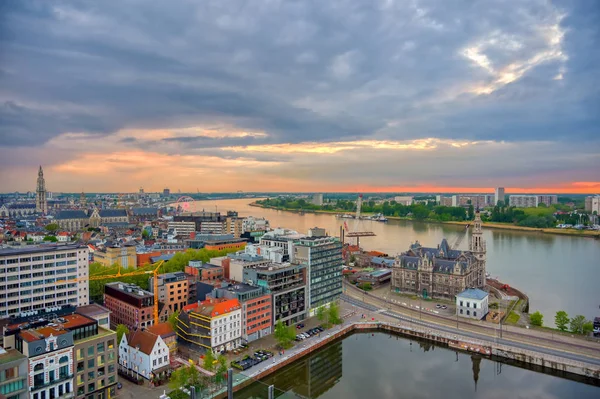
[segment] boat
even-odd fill
[[[377,221],[382,222],[388,222],[388,220],[385,216],[381,215],[380,214],[379,218],[376,219]]]

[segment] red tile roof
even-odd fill
[[[168,322],[163,322],[165,323],[161,323],[148,327],[146,331],[162,337],[167,337],[175,334],[174,330]]]
[[[153,348],[158,338],[158,336],[154,334],[147,331],[137,330],[138,331],[130,332],[127,336],[127,342],[130,347],[138,348],[141,352],[150,355]]]

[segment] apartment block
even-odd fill
[[[88,265],[89,250],[87,246],[81,246],[76,244],[58,245],[54,244],[0,249],[0,318],[30,314],[48,308],[60,307],[66,305],[83,306],[89,303]]]
[[[160,302],[164,302],[168,309],[168,314],[171,314],[177,311],[181,311],[182,308],[188,304],[188,281],[184,272],[175,272],[173,273],[162,274],[158,276],[158,297]],[[153,293],[154,291],[154,277],[149,278],[149,291]]]
[[[112,266],[116,264],[124,268],[137,267],[137,262],[136,249],[134,245],[114,245],[94,252],[94,261],[99,263],[106,267]]]
[[[546,206],[550,206],[558,203],[558,199],[557,195],[538,195],[538,204],[543,202]]]
[[[186,274],[196,277],[196,280],[200,281],[209,280],[219,280],[223,278],[223,267],[221,266],[208,263],[204,263],[201,261],[190,261],[184,270]]]
[[[233,235],[235,238],[239,238],[244,232],[244,218],[236,217],[227,217],[225,221],[225,233]]]
[[[399,204],[403,205],[408,206],[413,204],[413,197],[411,196],[396,196],[395,198],[394,196],[394,201]]]
[[[509,195],[509,206],[512,206],[520,208],[537,207],[539,203],[538,196],[536,195]]]
[[[494,206],[498,204],[499,201],[505,202],[505,188],[503,187],[497,187],[496,189],[495,187],[494,198]]]
[[[272,333],[273,318],[272,311],[272,299],[270,294],[266,292],[266,288],[242,284],[232,284],[225,287],[214,289],[210,296],[213,298],[221,298],[236,299],[240,302],[242,310],[242,327],[241,334],[242,341],[247,343],[259,339]]]
[[[600,215],[600,196],[589,196],[585,198],[585,210],[593,214],[595,212]]]
[[[15,399],[25,399],[29,398],[28,389],[28,366],[27,357],[15,349],[10,349],[6,350],[0,347],[0,398]]]
[[[175,235],[181,236],[188,237],[194,233],[195,233],[196,225],[194,222],[176,221],[178,222],[172,221],[168,223],[168,229],[173,230]]]
[[[131,330],[138,328],[148,327],[153,324],[153,316],[154,296],[152,293],[142,289],[136,285],[118,282],[105,284],[104,301],[105,307],[111,311],[111,324],[113,328],[120,324],[124,324]]]

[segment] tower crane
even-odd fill
[[[159,323],[159,319],[158,304],[159,300],[158,293],[158,274],[160,267],[164,264],[165,260],[161,260],[149,266],[155,266],[154,269],[148,270],[140,270],[132,272],[122,273],[120,265],[116,274],[106,275],[96,275],[68,280],[57,280],[55,284],[64,283],[70,283],[82,281],[93,281],[132,276],[148,274],[153,274],[153,291],[154,296],[153,315],[154,323],[155,325]]]
[[[353,225],[353,231],[348,231],[348,227],[346,223],[344,223],[345,228],[348,232],[347,237],[355,237],[357,240],[356,245],[359,246],[360,237],[371,236],[375,236],[375,232],[365,231],[357,231],[360,218],[361,209],[362,205],[362,201],[363,195],[359,194],[357,201],[357,207],[355,217],[355,221]]]
[[[453,250],[455,250],[459,247],[461,243],[468,234],[467,235],[470,225],[471,224],[467,224],[465,227],[464,232],[459,235],[456,239],[454,243],[452,244],[450,248]]]

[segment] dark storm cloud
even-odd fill
[[[24,1],[3,3],[1,11],[0,46],[0,99],[5,103],[0,112],[0,145],[40,145],[63,132],[84,132],[103,136],[124,128],[148,129],[185,127],[223,123],[268,134],[266,138],[227,138],[195,137],[166,139],[187,148],[286,142],[351,140],[370,136],[397,140],[431,137],[507,140],[541,139],[552,140],[593,138],[598,124],[598,68],[599,55],[589,50],[598,46],[598,10],[567,2],[559,4],[534,0],[515,3],[502,1],[374,1],[370,0],[288,1],[200,1],[140,2],[132,0],[91,1]],[[556,54],[528,68],[518,79],[480,97],[465,91],[468,86],[492,84],[502,68],[549,51]],[[479,45],[494,69],[493,75],[464,56],[464,49]],[[566,30],[563,40],[553,48],[539,29],[553,26]],[[552,80],[561,72],[563,80]]]

